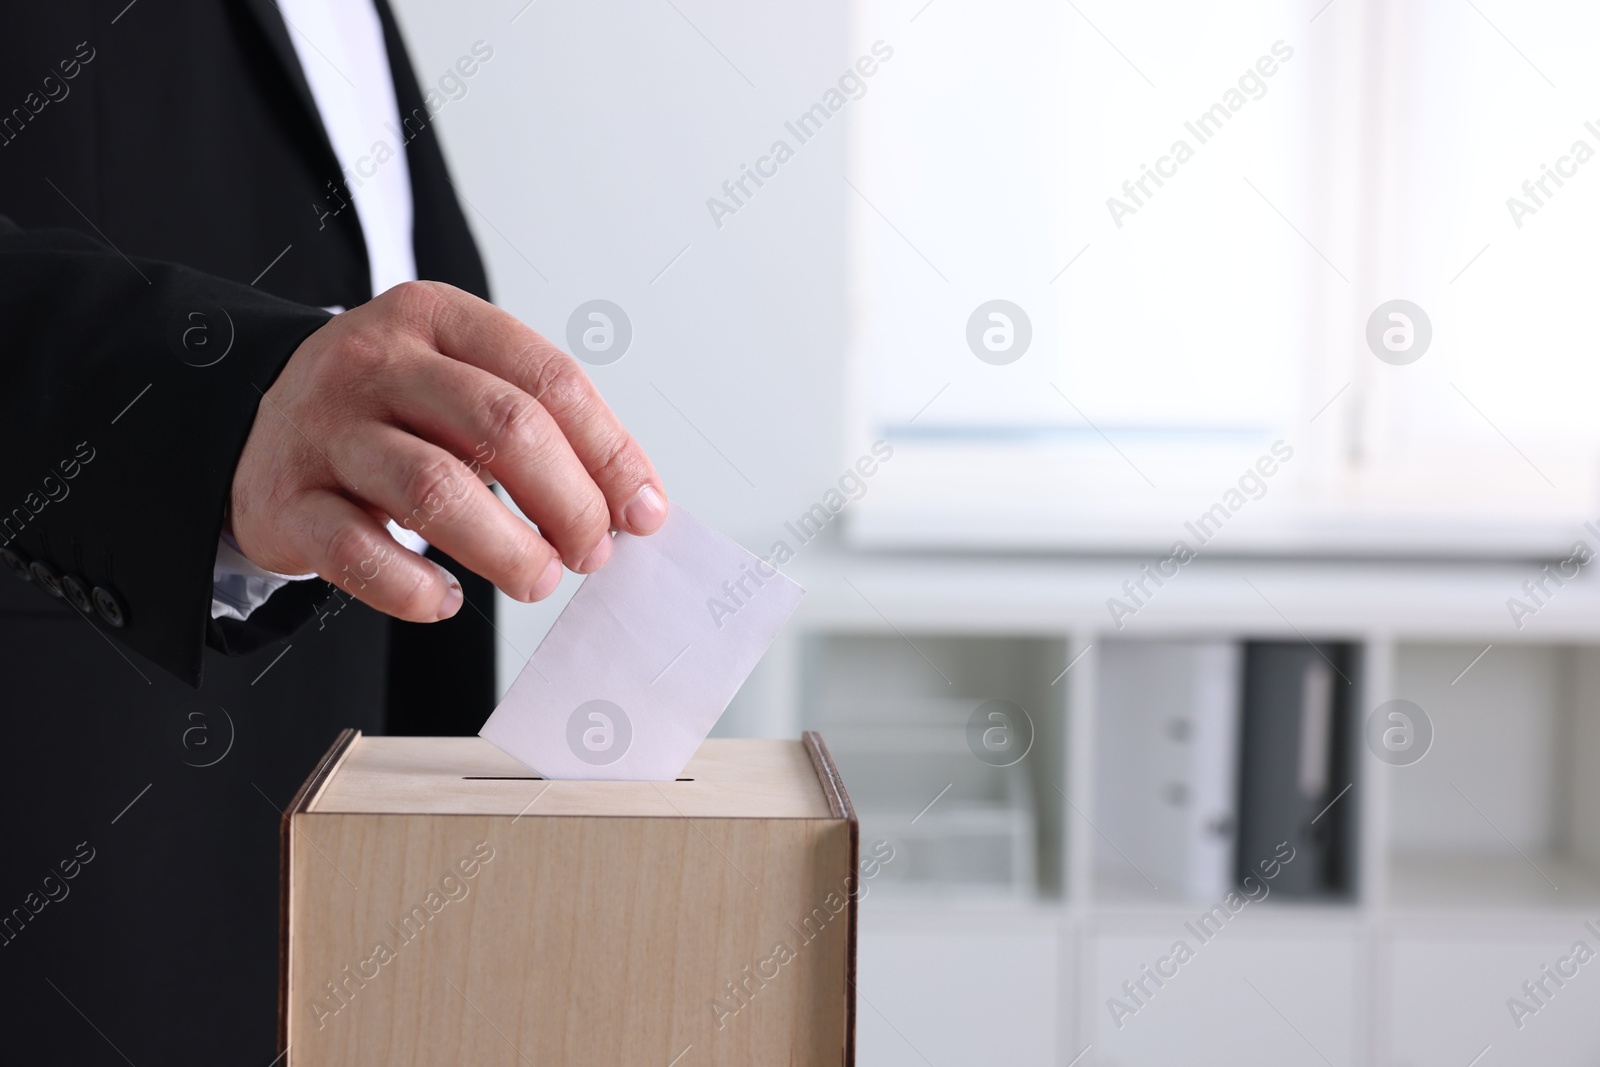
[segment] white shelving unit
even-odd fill
[[[786,734],[817,727],[831,744],[862,814],[864,838],[896,841],[897,857],[863,906],[860,1027],[862,1064],[1152,1065],[1177,1063],[1382,1065],[1538,1063],[1555,1067],[1600,1063],[1600,961],[1584,966],[1518,1027],[1506,1003],[1583,940],[1599,953],[1600,875],[1600,585],[1584,577],[1566,585],[1518,629],[1506,605],[1541,564],[1362,563],[1197,559],[1117,630],[1104,604],[1143,561],[857,555],[819,548],[789,570],[810,591],[797,617],[726,719],[730,732]],[[1306,904],[1272,898],[1245,906],[1214,938],[1200,942],[1186,926],[1209,908],[1106,864],[1097,776],[1142,773],[1098,758],[1100,652],[1114,641],[1342,640],[1358,647],[1354,784],[1338,802],[1355,807],[1357,874],[1349,902]],[[981,701],[999,698],[1024,706],[1037,729],[1033,748],[1002,785],[967,749],[960,724]],[[1433,747],[1419,763],[1391,767],[1367,752],[1362,726],[1370,710],[1395,697],[1417,702],[1433,720]],[[967,817],[990,842],[1031,836],[1032,874],[1020,848],[964,851],[959,862],[919,863]],[[1106,1006],[1184,939],[1194,956],[1119,1021]]]
[[[1044,710],[1049,737],[1059,736],[1060,695],[1043,693],[1031,681],[1060,654],[1060,641],[932,636],[914,645],[896,634],[813,632],[802,639],[802,714],[808,728],[820,729],[847,780],[858,783],[852,792],[866,840],[886,839],[895,847],[897,861],[885,866],[880,894],[895,898],[1031,900],[1039,893],[1039,854],[1052,866],[1048,883],[1059,885],[1060,851],[1052,837],[1041,846],[1039,811],[1052,811],[1048,823],[1059,821],[1046,794],[1059,776],[1046,773],[1043,761],[1023,758],[1013,766],[998,766],[976,759],[968,746],[968,720],[976,707],[994,698]]]

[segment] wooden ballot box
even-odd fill
[[[547,782],[482,739],[373,737],[346,730],[292,800],[283,822],[280,1052],[287,1067],[439,1065],[652,1065],[666,1067],[853,1064],[859,846],[856,816],[823,741],[810,732],[799,741],[706,740],[676,782]]]

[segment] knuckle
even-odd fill
[[[349,573],[356,573],[364,561],[372,559],[374,542],[370,534],[356,525],[347,523],[339,526],[329,535],[325,545],[325,551],[334,568]]]
[[[625,433],[618,433],[607,438],[600,446],[602,450],[599,460],[592,472],[595,481],[603,486],[627,483],[639,474],[642,466],[642,456],[633,440]]]
[[[437,283],[422,281],[407,281],[394,286],[385,295],[397,315],[407,322],[426,323],[431,321],[443,299],[442,287]]]
[[[539,370],[535,379],[534,397],[547,408],[553,410],[574,410],[592,402],[593,394],[591,382],[575,361],[565,354],[556,351],[547,359]]]
[[[513,449],[517,444],[530,445],[537,436],[535,429],[543,412],[535,400],[518,390],[508,389],[500,392],[489,400],[486,406],[486,430],[489,443],[502,442]]]
[[[431,507],[433,503],[448,500],[459,494],[465,472],[460,463],[448,457],[436,457],[419,461],[411,465],[404,475],[402,493],[405,501],[413,506]]]
[[[429,618],[435,595],[433,580],[419,567],[399,565],[400,551],[355,524],[344,524],[329,536],[325,549],[336,575],[335,583],[350,593],[370,595],[379,590],[378,602],[384,611],[404,617]]]
[[[334,366],[339,371],[359,379],[370,379],[379,375],[387,362],[389,347],[380,336],[369,330],[353,330],[343,335],[338,342]]]
[[[571,548],[587,548],[589,542],[609,529],[610,523],[609,509],[600,493],[591,487],[576,494],[568,494],[559,524],[560,529],[568,540],[576,542]]]
[[[280,515],[289,512],[304,490],[304,483],[309,480],[298,464],[285,464],[284,468],[270,473],[264,489],[258,498],[248,493],[235,495],[236,510],[252,515],[259,512],[268,515]]]

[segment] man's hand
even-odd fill
[[[658,528],[667,515],[664,494],[649,459],[621,426],[578,365],[549,341],[494,306],[445,284],[405,283],[327,323],[301,343],[262,400],[236,470],[231,495],[231,529],[240,548],[256,565],[279,573],[315,573],[375,608],[408,621],[434,621],[454,615],[463,602],[459,584],[448,572],[399,545],[383,526],[392,517],[522,602],[548,597],[561,580],[562,563],[581,574],[595,571],[610,557],[612,528],[644,535]],[[484,484],[491,476],[539,528],[523,522]]]

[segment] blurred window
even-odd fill
[[[1335,0],[1330,5],[1040,2],[929,6],[907,27],[852,121],[853,297],[860,408],[871,432],[896,444],[895,475],[863,507],[853,531],[864,540],[1125,548],[1168,543],[1183,521],[1222,497],[1279,440],[1293,450],[1218,542],[1236,550],[1553,551],[1582,519],[1599,519],[1600,372],[1589,321],[1600,283],[1593,240],[1600,211],[1600,113],[1580,109],[1598,75],[1580,50],[1600,29],[1600,11],[1577,3],[1396,5]],[[883,37],[889,7],[867,1],[857,11],[862,33]]]

